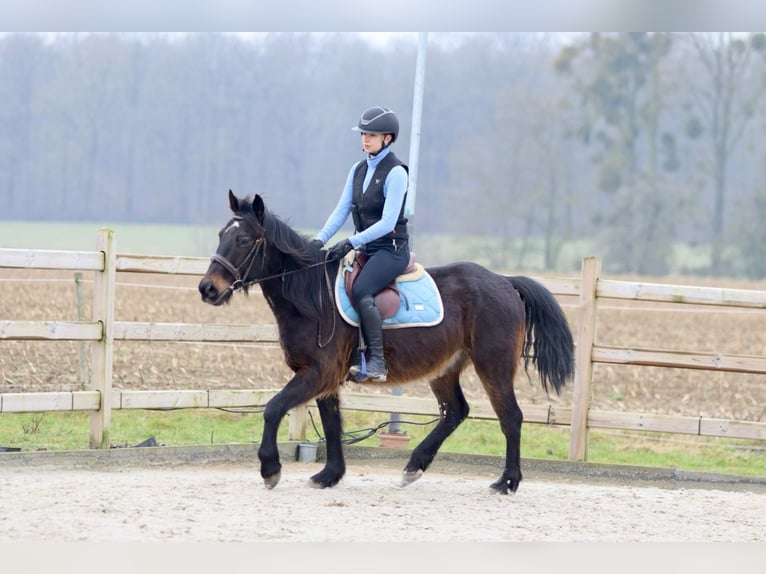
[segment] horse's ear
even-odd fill
[[[240,203],[238,198],[233,194],[232,190],[229,190],[228,196],[230,208],[232,212],[236,213],[240,213]]]
[[[252,203],[254,213],[259,223],[263,224],[264,218],[265,206],[264,202],[262,198],[259,194],[256,194]]]

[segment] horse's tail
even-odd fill
[[[574,375],[574,341],[565,315],[561,307],[551,292],[541,284],[528,277],[514,276],[506,277],[519,294],[525,305],[526,323],[526,336],[522,353],[526,371],[531,360],[540,375],[542,385],[546,392],[551,385],[559,395],[567,379]]]

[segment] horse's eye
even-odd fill
[[[245,247],[250,245],[253,241],[251,238],[246,235],[242,234],[237,237],[236,241],[238,246],[241,247]]]

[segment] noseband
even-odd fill
[[[253,246],[239,266],[235,266],[227,259],[223,256],[217,253],[211,257],[211,262],[216,262],[221,265],[233,276],[234,280],[227,288],[228,291],[236,292],[246,286],[257,281],[245,283],[255,261],[255,257],[265,242],[265,239],[262,237],[255,240]],[[240,270],[247,265],[246,271],[242,274]]]

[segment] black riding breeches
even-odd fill
[[[354,306],[357,307],[360,300],[366,296],[373,296],[394,280],[398,275],[402,274],[409,264],[410,254],[408,241],[397,241],[396,249],[393,245],[382,247],[367,254],[369,258],[355,280],[352,286],[352,298]]]

